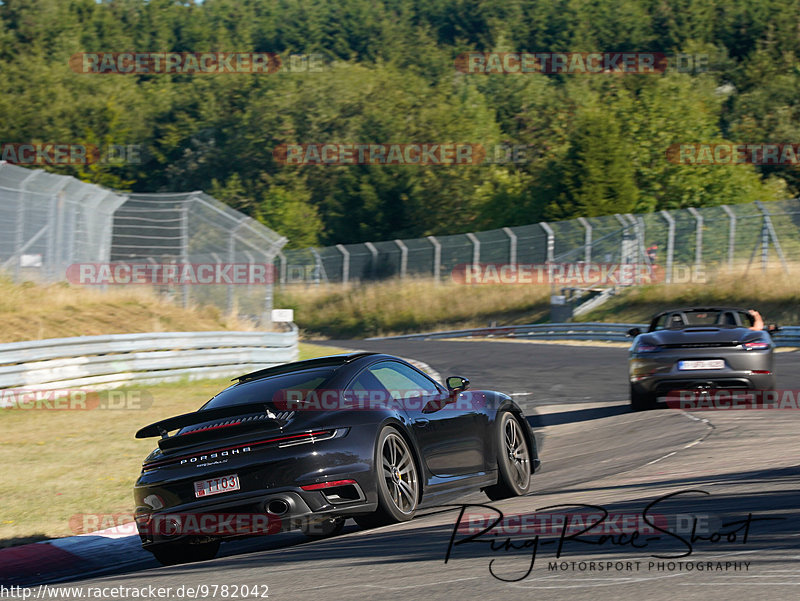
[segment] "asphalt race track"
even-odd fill
[[[633,414],[627,409],[626,349],[491,341],[389,341],[330,342],[339,346],[388,352],[425,361],[443,375],[463,375],[471,380],[473,389],[494,388],[513,394],[529,415],[536,430],[544,469],[534,477],[535,492],[527,497],[492,503],[480,493],[462,502],[490,505],[506,514],[559,513],[567,508],[541,509],[553,505],[593,505],[577,513],[598,515],[600,506],[609,512],[602,541],[597,533],[576,541],[555,523],[527,521],[529,531],[508,541],[510,530],[469,543],[466,529],[454,530],[460,508],[427,512],[410,522],[365,532],[350,524],[343,536],[305,544],[302,535],[291,533],[223,545],[221,557],[204,563],[164,568],[148,561],[99,577],[73,582],[70,586],[210,587],[200,598],[210,598],[214,586],[246,585],[274,599],[313,600],[395,599],[428,601],[516,599],[624,600],[747,599],[800,599],[800,411],[725,411],[689,413],[668,409]],[[775,355],[779,388],[800,390],[797,352]],[[654,504],[647,514],[654,525],[678,524],[681,539],[654,529],[641,518],[647,505],[673,493],[680,493]],[[468,514],[492,514],[490,507],[467,507],[462,524],[468,524]]]

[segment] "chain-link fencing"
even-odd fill
[[[128,194],[126,200],[114,214],[113,236],[110,261],[117,265],[150,266],[148,273],[153,275],[151,282],[157,289],[181,299],[183,303],[212,304],[232,313],[261,322],[268,321],[272,305],[272,291],[275,278],[275,257],[287,240],[260,223],[202,192],[168,194]],[[183,266],[177,271],[168,269],[174,265]]]
[[[185,303],[214,304],[223,310],[267,322],[272,305],[272,284],[357,283],[393,278],[427,277],[446,282],[463,267],[490,264],[550,266],[591,264],[644,266],[662,282],[689,281],[694,273],[726,269],[765,269],[776,265],[786,269],[800,258],[800,203],[799,199],[636,214],[621,214],[510,227],[480,232],[281,251],[287,240],[263,225],[202,192],[167,194],[130,194],[115,192],[68,177],[0,163],[0,267],[18,280],[69,281],[87,285],[105,286],[129,283],[145,283]]]
[[[113,213],[125,201],[125,197],[98,186],[84,183],[74,178],[52,174],[39,170],[30,170],[0,161],[0,270],[10,273],[17,280],[28,279],[49,282],[63,280],[69,264],[91,261],[108,261],[111,247]]]
[[[287,240],[260,223],[202,192],[167,194],[132,194],[115,192],[68,177],[20,167],[0,162],[0,268],[17,280],[50,282],[66,280],[74,284],[105,288],[120,285],[147,285],[184,303],[212,304],[227,312],[265,324],[270,321],[276,256]]]
[[[526,225],[472,233],[284,251],[278,255],[277,269],[281,285],[319,283],[352,283],[398,277],[424,276],[445,282],[466,265],[507,264],[526,265],[571,264],[636,265],[649,270],[655,281],[672,282],[688,281],[697,275],[723,269],[765,269],[776,266],[787,269],[790,262],[800,261],[800,199],[717,206],[698,209],[693,208],[642,214],[623,214]]]

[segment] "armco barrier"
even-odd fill
[[[131,383],[152,383],[178,380],[182,378],[195,379],[231,376],[295,360],[298,355],[298,330],[293,324],[291,330],[284,332],[177,332],[108,335],[26,341],[0,345],[0,388],[35,386],[39,389],[78,387],[111,388]]]
[[[550,340],[583,340],[628,342],[632,340],[627,334],[628,330],[635,327],[645,330],[649,324],[617,323],[559,323],[518,325],[444,331],[375,338],[369,340],[402,339],[418,339],[416,340],[480,337],[499,337]],[[800,346],[800,326],[783,326],[779,332],[773,335],[776,346]]]

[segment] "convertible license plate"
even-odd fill
[[[678,370],[717,370],[724,369],[726,363],[721,359],[714,359],[712,360],[684,360],[678,362]]]
[[[240,482],[237,474],[233,474],[220,477],[203,480],[194,482],[194,489],[196,498],[201,498],[217,494],[238,490],[240,489]]]

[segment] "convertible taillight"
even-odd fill
[[[768,342],[747,342],[742,344],[742,347],[746,350],[750,351],[751,350],[765,350],[771,347]]]
[[[660,346],[643,343],[639,343],[636,348],[635,352],[642,353],[646,353],[657,352],[662,348]]]

